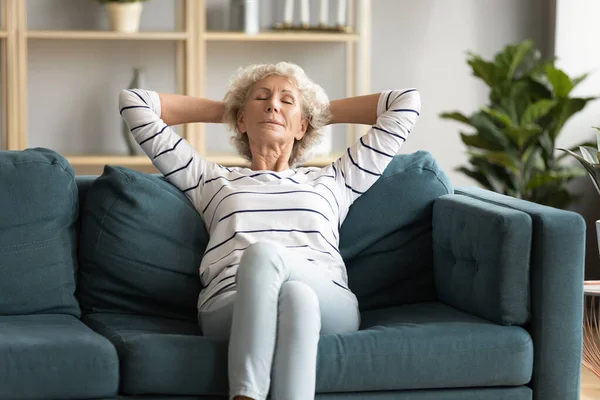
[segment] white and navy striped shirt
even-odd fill
[[[198,308],[216,294],[232,288],[235,284],[235,276],[242,253],[249,245],[258,241],[275,241],[292,250],[298,256],[329,270],[338,284],[347,287],[346,269],[339,250],[339,229],[345,218],[352,203],[375,183],[405,141],[420,113],[420,96],[415,89],[384,91],[378,99],[376,124],[337,160],[324,168],[299,168],[280,171],[259,171],[239,167],[227,168],[202,158],[196,150],[161,120],[161,106],[158,94],[152,91],[136,89],[121,91],[119,99],[120,112],[137,141],[159,171],[174,185],[188,196],[202,218],[210,237],[200,267],[200,279],[205,288],[200,294]]]

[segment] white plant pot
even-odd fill
[[[143,7],[141,2],[120,3],[110,2],[106,4],[106,9],[108,14],[110,30],[125,33],[134,33],[139,31],[140,20]]]

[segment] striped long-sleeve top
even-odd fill
[[[288,248],[300,257],[330,271],[335,283],[347,287],[346,269],[339,250],[339,230],[353,202],[374,184],[407,138],[419,115],[421,106],[419,93],[414,89],[384,91],[378,99],[376,124],[336,161],[323,168],[303,167],[276,172],[265,170],[260,171],[242,167],[228,168],[204,159],[189,143],[162,121],[159,95],[153,91],[136,89],[121,91],[119,99],[120,112],[138,143],[167,180],[187,195],[202,218],[210,238],[199,268],[200,279],[204,287],[198,299],[199,308],[208,300],[220,293],[234,287],[237,268],[243,251],[251,244],[260,241],[274,241]]]

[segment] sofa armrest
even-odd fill
[[[582,217],[576,213],[543,206],[473,187],[465,187],[454,190],[457,196],[477,202],[491,208],[503,207],[508,210],[526,213],[531,218],[532,228],[530,255],[530,304],[531,312],[530,321],[526,326],[532,336],[534,344],[534,367],[531,385],[534,399],[555,400],[579,399],[579,392],[582,345],[583,291],[585,247],[585,223]]]
[[[434,272],[437,293],[440,300],[458,309],[503,325],[524,325],[529,319],[529,272],[532,223],[529,215],[521,211],[487,203],[461,195],[452,194],[440,197],[434,204],[433,215]]]

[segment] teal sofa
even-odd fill
[[[350,287],[359,298],[363,321],[359,332],[321,337],[318,354],[317,399],[430,400],[510,399],[567,400],[579,398],[583,302],[584,222],[578,214],[537,205],[472,187],[454,188],[428,152],[396,156],[378,182],[353,205],[341,229],[340,249],[347,263]],[[101,176],[76,176],[66,159],[51,150],[0,151],[0,399],[225,399],[227,391],[226,341],[201,336],[197,325],[196,302],[200,286],[197,269],[208,239],[204,225],[187,198],[160,176],[108,165]]]

